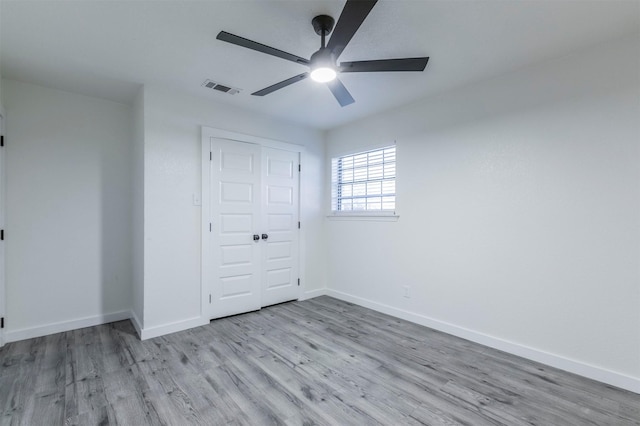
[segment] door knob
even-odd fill
[[[266,234],[262,234],[262,239],[264,240],[268,239],[268,235]]]
[[[255,241],[259,241],[260,237],[258,234],[254,234],[253,236],[253,240]]]

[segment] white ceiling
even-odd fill
[[[317,14],[329,14],[337,20],[345,0],[278,1],[274,0],[196,1],[114,1],[52,1],[0,0],[0,71],[4,77],[128,103],[132,100],[140,84],[163,87],[272,115],[322,129],[329,128],[449,89],[502,74],[538,61],[567,54],[573,50],[640,32],[640,1],[524,0],[482,1],[380,0],[340,57],[341,61],[424,56],[431,56],[424,73],[372,73],[344,74],[341,79],[357,102],[342,109],[324,85],[305,80],[264,97],[254,97],[250,93],[305,71],[304,66],[216,40],[215,36],[221,29],[306,58],[319,48],[320,41],[309,22]],[[233,96],[205,89],[201,85],[207,78],[242,89],[241,93]]]

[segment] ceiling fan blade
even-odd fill
[[[343,84],[340,80],[337,78],[327,83],[327,85],[335,97],[342,107],[354,103],[355,101],[351,95]]]
[[[264,96],[287,86],[307,78],[309,75],[308,71],[304,73],[300,74],[280,82],[258,91],[251,94],[257,96]]]
[[[294,62],[302,64],[309,64],[309,60],[303,58],[274,48],[233,34],[223,31],[222,31],[215,37],[219,40],[223,41],[260,52]]]
[[[407,71],[424,71],[425,68],[429,59],[428,57],[421,57],[419,58],[411,58],[393,59],[347,62],[342,62],[340,65],[340,72],[384,72]]]
[[[334,54],[337,59],[350,41],[378,0],[347,0],[347,1],[336,24],[327,46]]]

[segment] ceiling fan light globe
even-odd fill
[[[331,81],[335,79],[337,74],[335,70],[331,68],[327,67],[319,67],[311,71],[310,77],[315,81],[323,83]]]

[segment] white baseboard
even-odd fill
[[[40,337],[52,334],[69,331],[82,328],[94,326],[117,321],[125,320],[130,318],[131,312],[127,310],[77,319],[73,320],[65,321],[39,326],[14,330],[8,330],[5,334],[5,338],[6,342],[11,342],[23,340],[31,338]]]
[[[5,333],[5,343],[34,338],[67,331],[104,324],[117,321],[129,319],[134,327],[141,340],[144,340],[208,324],[210,322],[205,318],[197,317],[186,320],[148,328],[144,328],[142,323],[133,310],[117,312],[50,324],[43,326],[34,327],[15,330],[10,330]]]
[[[130,320],[136,331],[139,337],[142,341],[141,335],[142,337],[143,324],[141,320],[139,319],[134,310],[130,310]]]
[[[321,288],[323,289],[319,289],[307,291],[302,294],[298,300],[302,301],[321,296],[327,295],[327,289],[325,288]]]
[[[418,314],[338,291],[329,289],[325,291],[327,295],[409,321],[471,341],[556,368],[640,394],[640,379],[598,367],[578,361],[505,340]]]
[[[202,317],[194,317],[194,318],[152,327],[142,328],[139,333],[140,339],[143,340],[161,336],[167,334],[173,333],[208,324],[209,320]]]

